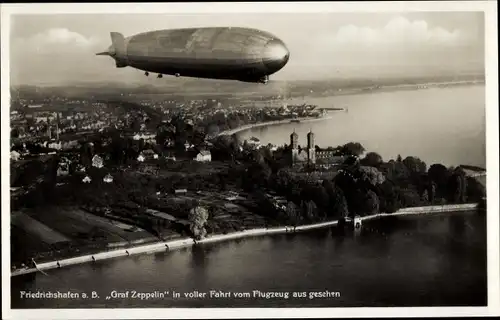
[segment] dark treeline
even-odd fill
[[[194,131],[182,121],[176,121],[174,129],[172,123],[159,125],[156,140],[161,144],[149,144],[142,141],[122,137],[118,132],[103,134],[81,144],[77,159],[70,166],[70,175],[57,178],[58,161],[65,155],[54,155],[51,161],[44,163],[33,161],[12,171],[12,186],[26,185],[33,176],[43,177],[42,183],[14,201],[13,208],[39,206],[45,204],[76,204],[97,210],[110,207],[116,215],[133,221],[149,230],[154,222],[143,213],[146,208],[160,210],[182,219],[186,219],[190,210],[200,205],[196,201],[180,203],[168,197],[164,198],[158,197],[157,193],[173,193],[177,189],[218,191],[243,190],[256,202],[259,214],[273,221],[297,224],[357,215],[367,215],[380,212],[391,213],[405,207],[472,202],[481,202],[485,194],[485,188],[476,179],[467,177],[462,167],[448,168],[439,163],[429,166],[417,157],[399,158],[385,162],[378,153],[370,152],[360,159],[364,149],[359,143],[349,143],[331,149],[348,159],[333,170],[327,179],[310,168],[299,170],[290,167],[288,145],[272,152],[269,145],[256,150],[240,141],[237,135],[229,136],[223,135],[211,140],[212,163],[198,163],[190,160],[173,162],[164,158],[138,163],[137,156],[141,151],[149,148],[161,155],[166,149],[162,139],[173,139],[179,146]],[[101,155],[106,165],[103,169],[92,167],[92,157],[97,154]],[[112,184],[103,183],[103,176],[112,172],[114,180]],[[287,201],[278,205],[270,193],[283,197]],[[82,178],[87,175],[92,178],[93,184],[82,183]],[[56,180],[67,183],[62,188],[55,188]],[[85,172],[78,172],[77,166],[86,167]]]

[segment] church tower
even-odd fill
[[[299,153],[298,146],[298,134],[294,131],[290,136],[291,155],[292,164],[294,164],[295,163]]]
[[[308,163],[311,164],[315,164],[316,162],[315,137],[313,132],[311,130],[307,135],[307,145]]]

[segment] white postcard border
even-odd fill
[[[499,221],[498,140],[498,64],[497,1],[464,1],[416,2],[365,2],[361,3],[349,2],[240,3],[154,3],[46,4],[29,3],[25,4],[1,4],[1,11],[1,95],[2,176],[2,284],[2,311],[4,319],[74,319],[121,318],[125,319],[150,318],[250,318],[265,317],[269,318],[328,317],[381,317],[474,316],[500,315]],[[486,46],[485,50],[486,88],[487,175],[488,211],[487,215],[488,267],[488,307],[438,308],[298,308],[240,309],[183,309],[179,308],[165,309],[76,309],[10,310],[10,217],[6,213],[10,212],[10,170],[9,139],[10,135],[9,118],[10,91],[9,80],[9,60],[10,18],[11,14],[118,13],[153,13],[164,12],[168,14],[195,13],[279,12],[327,12],[398,12],[421,11],[485,11],[485,28]]]

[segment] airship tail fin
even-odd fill
[[[114,56],[116,63],[116,67],[121,68],[121,67],[125,67],[127,65],[125,61],[123,61],[123,58],[126,57],[125,39],[123,35],[121,33],[117,32],[111,32],[110,34],[112,43],[113,53],[112,55]]]
[[[121,55],[125,53],[125,40],[124,36],[120,33],[116,32],[111,32],[110,34],[111,36],[112,44],[115,50],[115,52],[119,55]]]

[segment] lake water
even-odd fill
[[[348,112],[331,112],[332,119],[323,121],[288,124],[256,128],[239,133],[244,140],[256,135],[264,143],[282,144],[289,143],[289,136],[295,130],[299,135],[299,145],[306,146],[306,135],[311,128],[316,135],[316,144],[322,147],[341,145],[351,141],[360,142],[367,151],[376,151],[386,160],[395,159],[399,153],[403,158],[407,156],[417,156],[428,164],[441,163],[447,166],[465,164],[485,167],[486,160],[485,137],[485,85],[471,85],[432,89],[366,93],[361,95],[308,98],[288,101],[288,104],[314,104],[322,108],[330,108],[335,107],[348,108]]]
[[[396,218],[365,223],[361,232],[355,233],[348,230],[343,233],[335,229],[315,230],[304,234],[267,236],[211,244],[169,252],[135,256],[68,267],[33,276],[12,278],[12,308],[142,307],[315,307],[406,306],[478,306],[487,304],[486,251],[486,217],[479,213],[449,213],[444,215]],[[225,292],[251,292],[256,289],[265,292],[339,292],[341,297],[321,298],[233,298],[184,298],[183,293],[194,291],[221,290]],[[20,299],[21,290],[30,291],[69,291],[89,294],[94,290],[101,296],[97,299],[75,300]],[[113,291],[136,290],[140,292],[169,291],[170,295],[164,298],[144,300],[130,299],[104,299]],[[171,298],[172,290],[182,294],[180,298]]]

